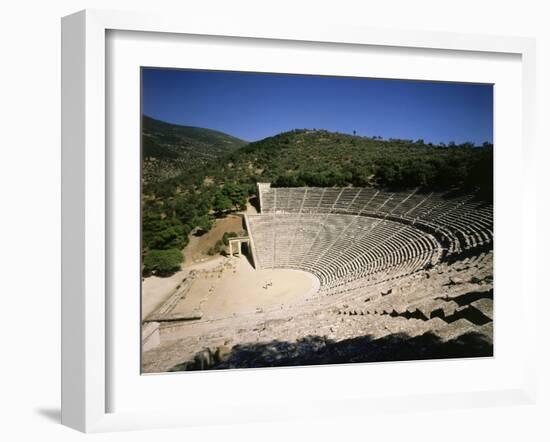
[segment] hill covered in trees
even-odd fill
[[[379,187],[387,190],[417,188],[421,191],[450,190],[477,194],[480,198],[492,200],[493,167],[493,145],[486,143],[481,147],[468,143],[463,144],[433,145],[420,140],[382,139],[378,137],[364,137],[321,130],[294,130],[248,144],[218,132],[169,124],[148,119],[144,121],[143,140],[144,164],[149,157],[157,159],[171,173],[155,172],[156,180],[143,175],[142,215],[142,241],[144,258],[153,251],[164,250],[177,262],[179,256],[173,250],[186,246],[188,234],[194,230],[199,232],[209,230],[215,217],[230,211],[244,208],[248,197],[254,195],[257,182],[271,182],[274,187],[315,186],[325,187],[336,186]],[[155,262],[164,258],[163,253],[154,252],[155,260],[145,259],[144,273],[163,273],[159,263],[155,268]]]
[[[472,143],[441,145],[426,144],[423,140],[409,140],[370,138],[317,130],[294,130],[247,145],[230,155],[228,163],[219,168],[216,177],[222,180],[228,178],[237,179],[239,175],[246,174],[250,181],[271,181],[275,187],[314,186],[343,186],[401,188],[421,187],[426,190],[459,188],[469,192],[481,191],[489,195],[486,191],[492,187],[492,144],[476,147]]]
[[[218,131],[190,126],[175,125],[144,116],[142,120],[142,142],[143,174],[142,178],[145,183],[162,181],[167,178],[173,177],[185,171],[205,164],[209,161],[223,156],[234,151],[247,144],[245,141]]]

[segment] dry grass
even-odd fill
[[[187,268],[197,263],[217,258],[207,254],[208,249],[214,246],[215,243],[222,238],[224,232],[239,232],[244,230],[243,225],[243,219],[239,216],[233,215],[229,215],[224,218],[216,219],[214,226],[209,232],[201,236],[190,235],[188,244],[183,251],[185,258],[183,267]]]

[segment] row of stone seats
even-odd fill
[[[381,274],[388,279],[412,273],[438,260],[440,252],[438,242],[432,237],[412,226],[392,221],[351,215],[331,214],[266,214],[266,215],[248,215],[250,235],[253,239],[256,255],[256,263],[259,268],[290,268],[301,269],[312,273],[318,277],[322,286],[333,289],[344,286],[355,280],[365,280]]]
[[[465,319],[473,324],[481,326],[493,320],[493,301],[488,291],[487,296],[472,300],[462,305],[451,299],[436,298],[426,297],[414,302],[404,303],[398,298],[398,302],[392,301],[385,301],[385,298],[381,298],[378,302],[351,302],[348,300],[334,311],[338,314],[349,315],[353,316],[358,315],[388,315],[392,317],[402,317],[408,319],[414,318],[426,321],[435,318],[439,318],[450,324],[458,320]]]
[[[261,210],[262,214],[277,213],[290,213],[315,214],[342,213],[398,219],[417,224],[421,228],[425,226],[440,233],[450,252],[453,253],[493,242],[493,209],[491,204],[475,201],[472,196],[452,196],[440,193],[421,194],[415,191],[409,192],[387,192],[370,188],[277,188],[263,187],[262,192],[262,205]]]

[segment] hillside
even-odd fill
[[[145,257],[152,250],[180,249],[187,244],[189,232],[198,230],[204,232],[212,227],[214,218],[236,209],[245,209],[247,197],[255,195],[257,182],[271,182],[274,187],[299,187],[303,186],[326,187],[376,187],[388,190],[418,188],[419,192],[448,191],[475,193],[482,199],[492,201],[493,163],[493,147],[489,143],[476,147],[469,143],[461,145],[433,145],[418,141],[362,137],[319,130],[295,130],[237,147],[239,140],[220,134],[222,142],[208,144],[216,147],[209,150],[206,141],[185,144],[193,131],[176,129],[153,121],[152,127],[145,128],[147,139],[153,139],[155,149],[167,149],[151,157],[175,171],[166,179],[149,180],[143,187],[143,253]],[[187,149],[200,152],[196,156],[180,154]],[[209,131],[199,130],[200,135],[211,135]],[[184,165],[180,165],[184,157],[187,161]]]
[[[492,146],[476,147],[469,143],[463,145],[435,146],[422,141],[370,138],[318,130],[294,130],[247,145],[230,156],[231,162],[220,170],[220,178],[228,175],[236,177],[242,174],[248,175],[252,181],[269,181],[279,187],[312,186],[344,186],[397,188],[420,187],[426,190],[460,188],[469,190],[488,187],[492,181]]]
[[[205,176],[209,176],[217,183],[233,182],[244,185],[253,192],[256,181],[271,182],[274,187],[321,186],[381,187],[389,189],[418,187],[427,191],[456,189],[478,193],[487,198],[492,198],[492,178],[493,145],[487,143],[477,147],[470,143],[458,145],[451,142],[448,146],[427,144],[422,141],[362,137],[319,130],[294,130],[245,145],[225,156],[222,161],[206,162],[200,167],[191,169],[185,174],[149,187],[147,191],[154,194],[168,196],[180,189],[199,185]]]
[[[196,127],[171,124],[145,116],[142,119],[143,183],[157,182],[177,175],[202,165],[209,161],[226,155],[245,145],[245,141],[218,131]]]

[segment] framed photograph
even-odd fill
[[[382,407],[389,412],[416,407],[440,409],[533,401],[534,393],[534,323],[528,313],[536,295],[530,249],[534,246],[534,183],[528,172],[533,156],[534,42],[530,39],[465,35],[309,26],[303,29],[230,23],[221,28],[194,16],[193,21],[106,11],[85,11],[63,18],[63,328],[62,423],[86,432],[305,417],[363,414]],[[523,174],[525,187],[514,186],[512,174]]]
[[[308,75],[171,69],[146,67],[141,70],[142,118],[141,216],[142,258],[142,372],[148,373],[237,368],[253,368],[447,358],[493,357],[493,84],[439,82]]]

